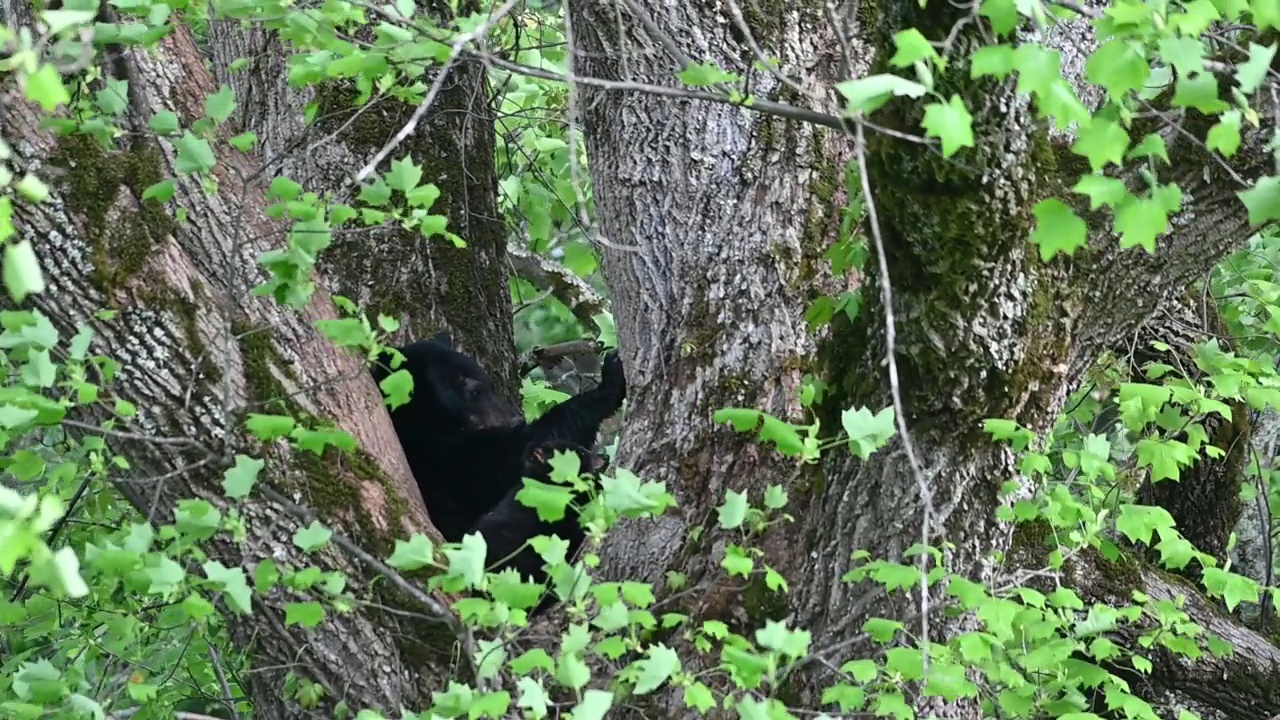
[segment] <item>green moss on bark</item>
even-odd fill
[[[159,242],[173,232],[175,225],[162,203],[154,199],[142,200],[143,191],[165,178],[163,155],[151,141],[139,139],[127,150],[109,151],[88,135],[69,135],[61,138],[49,160],[50,164],[65,170],[63,195],[69,209],[86,220],[86,234],[93,260],[92,279],[96,287],[107,293],[129,280],[145,267]],[[122,189],[130,193],[133,202],[118,202]]]
[[[291,455],[299,472],[285,476],[301,478],[301,483],[282,483],[283,487],[300,493],[322,518],[349,517],[357,529],[355,541],[376,554],[389,554],[408,506],[396,493],[388,477],[381,471],[376,460],[360,447],[347,453],[328,446],[320,455],[299,449]],[[274,348],[271,337],[265,330],[253,328],[242,322],[234,322],[232,329],[240,349],[252,412],[288,414],[302,424],[317,425],[319,419],[306,412],[297,401],[290,398],[287,390],[274,373],[282,373],[285,378],[296,383],[297,375]],[[366,482],[381,486],[389,508],[383,518],[389,522],[390,531],[383,531],[368,513],[359,489]]]

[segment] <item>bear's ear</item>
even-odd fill
[[[445,347],[451,350],[454,349],[453,341],[450,334],[446,331],[442,331],[433,336],[432,341]]]

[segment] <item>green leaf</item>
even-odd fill
[[[745,578],[749,577],[751,572],[754,567],[754,563],[750,556],[739,547],[734,545],[726,547],[724,558],[721,561],[721,565],[726,571],[731,576],[737,575]]]
[[[880,672],[877,664],[874,660],[868,659],[857,659],[846,662],[840,668],[841,672],[845,673],[851,676],[856,682],[865,684],[874,680]]]
[[[1008,76],[1016,67],[1016,57],[1014,49],[1006,45],[989,45],[979,47],[972,55],[970,61],[971,65],[970,72],[972,78],[978,78],[990,75],[1002,79]]]
[[[1114,206],[1122,200],[1129,194],[1124,182],[1119,179],[1098,174],[1082,175],[1072,191],[1090,197],[1090,210],[1095,210],[1103,206]]]
[[[58,10],[46,10],[40,13],[40,17],[47,27],[49,36],[59,35],[64,31],[74,27],[78,28],[87,26],[93,23],[96,16],[96,12],[89,10],[57,9]]]
[[[392,162],[390,170],[385,176],[387,184],[392,190],[398,190],[402,193],[407,194],[412,190],[417,187],[422,177],[423,171],[407,157]]]
[[[1155,239],[1167,229],[1167,212],[1161,202],[1155,198],[1140,198],[1130,195],[1115,208],[1114,230],[1121,235],[1120,246],[1125,249],[1141,245],[1147,252],[1155,254]]]
[[[250,132],[243,132],[229,139],[228,142],[233,147],[243,152],[250,152],[253,148],[257,141],[256,133]]]
[[[896,433],[895,414],[893,406],[887,406],[874,415],[865,407],[845,409],[841,415],[842,427],[847,435],[850,451],[865,461],[871,453],[883,446]]]
[[[67,104],[70,100],[70,95],[64,86],[56,69],[51,63],[44,63],[36,71],[25,76],[19,75],[19,81],[25,85],[25,94],[26,98],[38,104],[46,113],[52,113],[58,106]]]
[[[1144,438],[1136,446],[1138,467],[1151,467],[1151,482],[1169,479],[1177,480],[1180,476],[1180,469],[1190,465],[1195,461],[1196,453],[1187,444],[1173,440],[1167,440]]]
[[[572,716],[574,720],[602,720],[611,708],[614,696],[612,692],[595,689],[588,689],[583,695],[583,700],[572,709]]]
[[[648,648],[646,657],[636,662],[639,673],[634,690],[635,695],[643,695],[654,691],[681,669],[681,662],[677,652],[659,643]]]
[[[1221,115],[1219,121],[1209,130],[1206,140],[1207,147],[1211,150],[1216,150],[1226,157],[1230,157],[1239,149],[1241,142],[1240,128],[1242,117],[1241,111],[1233,109]]]
[[[421,533],[414,533],[408,541],[397,539],[393,553],[387,561],[390,566],[398,570],[411,571],[434,565],[434,550],[431,540]]]
[[[167,202],[173,198],[176,190],[176,183],[174,179],[170,178],[158,182],[150,186],[144,190],[142,200],[155,200],[162,203]]]
[[[1016,28],[1018,21],[1017,7],[1014,0],[982,0],[979,12],[981,16],[988,18],[994,31],[999,35],[1006,35],[1010,33]]]
[[[6,288],[11,298],[16,302],[20,303],[30,295],[43,292],[46,286],[41,268],[33,247],[27,239],[5,245],[3,276]]]
[[[1212,0],[1192,0],[1180,3],[1183,13],[1175,14],[1168,18],[1170,28],[1183,36],[1196,37],[1207,30],[1211,23],[1224,19]]]
[[[1039,246],[1041,260],[1046,263],[1060,253],[1070,256],[1078,249],[1087,245],[1087,226],[1065,203],[1055,198],[1049,198],[1037,204],[1033,210],[1037,223],[1036,227],[1031,236],[1030,241]]]
[[[938,56],[937,52],[918,30],[913,27],[895,34],[894,41],[897,49],[894,55],[890,60],[890,64],[899,68],[908,67],[921,60],[936,60]]]
[[[317,521],[313,521],[310,525],[296,531],[293,537],[293,543],[305,552],[311,552],[325,545],[330,539],[332,532]]]
[[[406,194],[406,203],[411,207],[416,207],[429,210],[440,195],[440,191],[436,185],[428,183],[424,185],[420,185],[414,188]],[[441,219],[448,220],[443,215]],[[443,229],[443,224],[442,222],[441,232]]]
[[[731,489],[726,491],[726,498],[724,503],[717,508],[719,519],[719,527],[723,529],[731,529],[739,527],[745,519],[749,505],[746,493],[740,493]]]
[[[120,117],[128,107],[128,82],[108,77],[105,81],[105,88],[94,93],[94,103],[100,110],[104,114],[111,117]]]
[[[1086,63],[1086,79],[1106,89],[1112,99],[1122,98],[1128,93],[1143,87],[1151,72],[1149,64],[1144,56],[1142,43],[1131,39],[1113,38],[1101,46],[1091,55]]]
[[[0,405],[0,427],[8,430],[27,425],[39,415],[39,411],[33,409],[21,408],[11,405]]]
[[[845,98],[848,105],[845,113],[851,116],[859,112],[869,113],[879,108],[893,96],[902,96],[918,98],[924,95],[927,90],[923,85],[894,75],[878,74],[864,78],[842,82],[837,85],[837,89]]]
[[[290,435],[296,424],[296,420],[292,416],[272,415],[265,415],[250,413],[246,421],[246,427],[259,441],[268,442]]]
[[[1116,519],[1116,529],[1126,536],[1131,543],[1148,543],[1153,533],[1159,530],[1172,530],[1175,524],[1173,517],[1164,508],[1129,504],[1122,504]]]
[[[265,465],[265,461],[238,454],[235,458],[235,465],[224,472],[224,478],[222,483],[226,496],[235,499],[246,497],[251,492],[260,472]]]
[[[903,630],[904,626],[900,622],[885,618],[871,618],[866,621],[862,627],[862,631],[866,633],[876,642],[880,644],[886,644],[892,641],[899,631]]]
[[[1095,117],[1091,122],[1079,129],[1077,139],[1071,148],[1073,153],[1088,158],[1092,171],[1096,173],[1103,169],[1109,161],[1121,166],[1130,141],[1127,132],[1115,122]]]
[[[748,408],[723,408],[713,412],[713,423],[729,422],[735,431],[742,432],[753,430],[758,426],[763,413],[757,410]]]
[[[430,239],[438,235],[444,235],[448,238],[447,227],[448,217],[441,215],[426,215],[421,219],[418,229],[420,234],[426,239]]]
[[[78,598],[89,594],[89,589],[79,572],[79,561],[73,550],[68,547],[62,547],[55,551],[50,559],[56,580],[56,585],[68,598]]]
[[[186,577],[186,573],[182,565],[168,557],[161,556],[156,564],[145,569],[146,575],[150,582],[147,592],[151,594],[163,595],[178,589]]]
[[[1203,72],[1191,77],[1179,75],[1176,82],[1174,96],[1171,102],[1176,107],[1184,107],[1193,108],[1205,114],[1210,115],[1220,113],[1230,108],[1220,97],[1217,79],[1211,73]]]
[[[910,681],[920,680],[923,675],[923,653],[920,649],[912,647],[897,647],[888,649],[885,654],[885,669]]]
[[[24,199],[32,203],[39,203],[44,201],[49,195],[49,189],[35,174],[27,174],[16,184],[16,190],[22,195]]]
[[[712,692],[707,686],[700,682],[695,681],[684,687],[683,700],[686,706],[694,709],[704,715],[712,708],[716,707],[717,703]]]
[[[1261,84],[1267,73],[1276,54],[1276,45],[1262,46],[1250,42],[1248,60],[1236,67],[1236,78],[1242,91],[1247,94],[1256,90]]]
[[[468,586],[479,586],[484,579],[486,550],[487,546],[483,537],[477,532],[466,534],[457,548],[444,547],[442,551],[448,562],[447,575],[460,578],[466,582]]]
[[[206,576],[210,581],[221,588],[228,606],[240,614],[252,614],[252,595],[242,568],[227,568],[217,561],[208,561],[203,566]]]
[[[787,493],[783,487],[775,484],[768,487],[765,494],[764,501],[765,507],[771,510],[776,510],[784,507],[788,501]]]
[[[1250,224],[1259,225],[1269,221],[1280,219],[1280,177],[1272,176],[1266,176],[1258,180],[1253,187],[1248,190],[1236,192],[1238,196],[1247,208]]]
[[[171,111],[166,110],[158,112],[148,122],[149,127],[158,134],[163,135],[169,135],[177,133],[180,128],[179,122],[175,113]]]
[[[767,619],[764,627],[756,630],[755,635],[756,642],[763,648],[781,653],[792,659],[797,659],[808,655],[812,635],[806,630],[794,630],[787,627],[786,623]]]
[[[281,578],[280,570],[272,558],[268,557],[260,562],[255,572],[254,587],[260,594],[265,593],[274,588]]]
[[[1280,28],[1280,4],[1272,0],[1255,0],[1248,4],[1248,8],[1252,11],[1253,19],[1257,26],[1258,30],[1264,30],[1270,27]]]
[[[323,606],[318,602],[295,602],[286,604],[285,627],[296,625],[306,628],[316,627],[324,620],[325,614]]]
[[[686,85],[692,87],[705,87],[723,83],[737,83],[741,78],[737,75],[725,71],[713,63],[691,63],[677,74],[677,78]]]
[[[574,494],[572,488],[562,485],[546,483],[531,479],[524,479],[523,486],[516,494],[515,499],[524,506],[534,508],[540,520],[544,522],[555,522],[564,518],[566,514],[566,509],[573,500]],[[574,460],[578,459],[575,454]]]
[[[207,140],[195,136],[189,131],[185,131],[181,137],[173,143],[177,153],[175,163],[176,170],[182,174],[189,174],[209,171],[216,165],[216,158],[211,146]]]
[[[389,202],[392,194],[392,190],[381,178],[377,178],[369,183],[361,186],[358,198],[362,202],[375,206],[382,206]]]
[[[1128,159],[1148,157],[1157,157],[1163,160],[1167,164],[1169,160],[1167,153],[1167,148],[1163,138],[1159,135],[1155,133],[1149,133],[1136,145],[1127,153],[1126,158]]]
[[[1259,584],[1250,578],[1226,571],[1220,568],[1204,568],[1203,582],[1207,590],[1214,594],[1222,597],[1231,612],[1242,602],[1259,603]]]
[[[947,104],[935,103],[927,105],[921,125],[925,128],[927,137],[939,137],[942,142],[942,153],[944,158],[949,158],[962,147],[974,147],[974,136],[972,128],[972,117],[959,96],[953,94]]]
[[[1205,47],[1198,38],[1182,36],[1184,37],[1165,37],[1159,41],[1159,52],[1162,59],[1175,70],[1177,75],[1184,77],[1204,72],[1204,57]]]

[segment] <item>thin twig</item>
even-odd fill
[[[896,337],[892,290],[887,259],[868,171],[865,136],[860,114],[855,120],[855,151],[867,215],[879,266],[879,282],[883,307],[886,336],[886,355],[892,400],[895,410],[897,428],[921,495],[922,505],[921,532],[922,550],[919,555],[921,568],[920,608],[921,618],[921,646],[925,651],[923,655],[923,669],[927,674],[929,667],[930,621],[929,605],[928,566],[929,553],[924,551],[929,545],[930,527],[933,511],[932,492],[916,453],[907,428],[896,358]]]
[[[459,36],[453,43],[449,57],[445,64],[438,70],[435,78],[427,93],[408,121],[374,156],[368,163],[358,171],[348,186],[358,185],[376,169],[396,147],[416,131],[418,125],[432,106],[450,71],[464,50],[465,46],[488,31],[494,24],[507,15],[519,0],[508,0],[482,23],[472,30]],[[345,193],[348,187],[344,187],[341,194]]]

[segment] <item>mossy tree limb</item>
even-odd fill
[[[181,440],[179,444],[111,437],[107,441],[130,461],[130,475],[117,479],[120,492],[157,522],[169,519],[179,498],[202,498],[227,513],[234,507],[222,490],[222,471],[239,451],[267,460],[261,477],[316,510],[325,524],[364,547],[384,552],[397,539],[430,526],[375,384],[357,360],[321,336],[312,323],[337,316],[324,290],[302,313],[287,312],[247,292],[264,277],[254,258],[280,241],[280,228],[265,220],[261,192],[240,182],[255,170],[250,159],[217,143],[216,195],[191,176],[178,177],[165,217],[183,208],[187,222],[166,222],[140,194],[155,177],[176,177],[176,148],[170,140],[105,149],[78,138],[57,138],[41,126],[42,113],[11,86],[0,99],[0,131],[17,153],[13,162],[55,178],[52,197],[39,205],[19,204],[15,224],[41,257],[49,289],[30,300],[68,337],[82,321],[95,328],[94,351],[119,359],[123,370],[110,392],[140,409],[134,433]],[[426,606],[379,590],[378,573],[331,545],[306,555],[290,540],[303,523],[286,508],[255,494],[233,505],[245,520],[248,535],[240,544],[223,535],[207,546],[212,558],[250,574],[265,557],[287,567],[343,570],[355,595],[413,613],[414,622],[397,631],[399,621],[371,612],[331,613],[318,628],[285,627],[284,605],[296,599],[279,590],[255,598],[254,614],[228,619],[234,638],[254,654],[256,670],[247,680],[258,718],[332,717],[336,702],[386,711],[428,705],[429,692],[455,673],[449,650],[459,638],[431,619],[441,604]],[[148,136],[147,120],[164,109],[183,117],[197,116],[213,85],[188,32],[180,27],[151,52],[129,52],[132,103],[121,122],[137,136]],[[317,459],[253,441],[240,423],[246,413],[283,411],[339,426],[356,437],[361,453]],[[285,674],[292,669],[325,690],[321,706],[305,712],[285,693]],[[93,316],[105,306],[119,309],[108,321]],[[22,15],[3,19],[14,26],[33,22]],[[102,419],[89,407],[85,420]],[[422,642],[439,651],[424,654]]]
[[[814,342],[795,313],[823,279],[802,269],[836,240],[834,230],[800,211],[771,215],[768,209],[798,187],[812,194],[851,157],[849,139],[827,136],[817,152],[802,152],[813,129],[714,106],[581,87],[595,191],[606,236],[633,239],[639,246],[605,253],[628,377],[637,377],[622,454],[647,477],[666,481],[683,502],[682,516],[624,527],[603,551],[613,573],[658,578],[667,569],[701,569],[716,554],[715,533],[699,532],[726,490],[754,492],[771,481],[786,485],[797,522],[764,538],[765,559],[791,579],[790,610],[836,660],[875,652],[855,638],[869,616],[913,618],[917,601],[841,580],[855,549],[897,561],[913,543],[949,541],[948,568],[977,580],[993,580],[989,555],[1009,549],[1009,529],[994,522],[1000,484],[1019,477],[1014,454],[981,431],[984,418],[1008,417],[1035,431],[1045,431],[1090,365],[1245,238],[1244,206],[1225,200],[1219,177],[1184,152],[1162,178],[1179,180],[1187,209],[1153,255],[1119,249],[1107,223],[1089,216],[1089,250],[1045,264],[1029,241],[1035,204],[1050,196],[1068,197],[1081,169],[1067,135],[1048,133],[1010,82],[970,79],[966,51],[981,42],[972,23],[959,32],[949,67],[935,76],[935,90],[963,98],[973,117],[977,145],[946,161],[932,148],[868,130],[867,162],[894,293],[899,388],[922,475],[912,470],[899,438],[864,462],[836,450],[820,469],[788,467],[766,446],[730,440],[708,417],[717,406],[753,406],[790,419],[802,416],[788,394],[797,373],[818,366],[830,387],[819,417],[826,432],[839,433],[841,410],[866,406],[874,412],[890,405],[880,273],[873,268],[865,282],[866,306],[855,321],[839,320]],[[819,1],[792,3],[750,31],[794,86],[745,67],[752,54],[719,4],[692,2],[675,7],[628,3],[619,25],[617,5],[603,0],[570,1],[578,45],[577,72],[612,79],[670,86],[684,56],[749,75],[752,93],[822,108],[831,96],[802,90],[827,87],[837,58],[853,58],[853,78],[885,68],[895,32],[913,26],[935,42],[947,36],[968,5],[878,0],[863,27]],[[924,105],[897,97],[871,118],[880,126],[918,135]],[[1231,166],[1246,182],[1266,171],[1266,118]],[[814,663],[797,693],[812,702],[831,675]],[[1077,22],[1052,39],[1065,53],[1090,44]],[[968,717],[974,707],[921,707],[939,717]],[[740,598],[709,579],[698,598]],[[922,482],[931,493],[927,533],[923,531]],[[1261,646],[1238,670],[1269,659],[1271,650]]]
[[[382,313],[402,321],[394,340],[402,343],[425,338],[440,330],[449,330],[458,346],[477,357],[492,373],[504,394],[515,399],[518,390],[506,256],[506,230],[497,206],[494,121],[484,67],[477,59],[461,59],[450,67],[439,94],[415,132],[401,143],[378,171],[386,171],[390,161],[407,157],[423,169],[422,184],[434,183],[441,192],[430,211],[448,216],[448,229],[466,240],[467,248],[456,248],[444,237],[427,238],[397,225],[339,232],[320,261],[329,290],[357,301],[373,318]],[[353,104],[358,94],[350,82],[336,80],[299,90],[288,83],[287,60],[294,50],[272,32],[257,26],[227,21],[211,23],[210,40],[215,75],[235,91],[239,105],[238,120],[261,140],[261,158],[272,158],[281,173],[315,192],[329,192],[342,186],[406,124],[416,107],[391,97],[377,97],[366,106]],[[251,58],[258,72],[227,72],[229,65],[240,57]],[[306,104],[316,103],[316,123],[304,124]],[[448,19],[440,9],[432,7],[433,17]],[[432,75],[420,79],[430,85]]]

